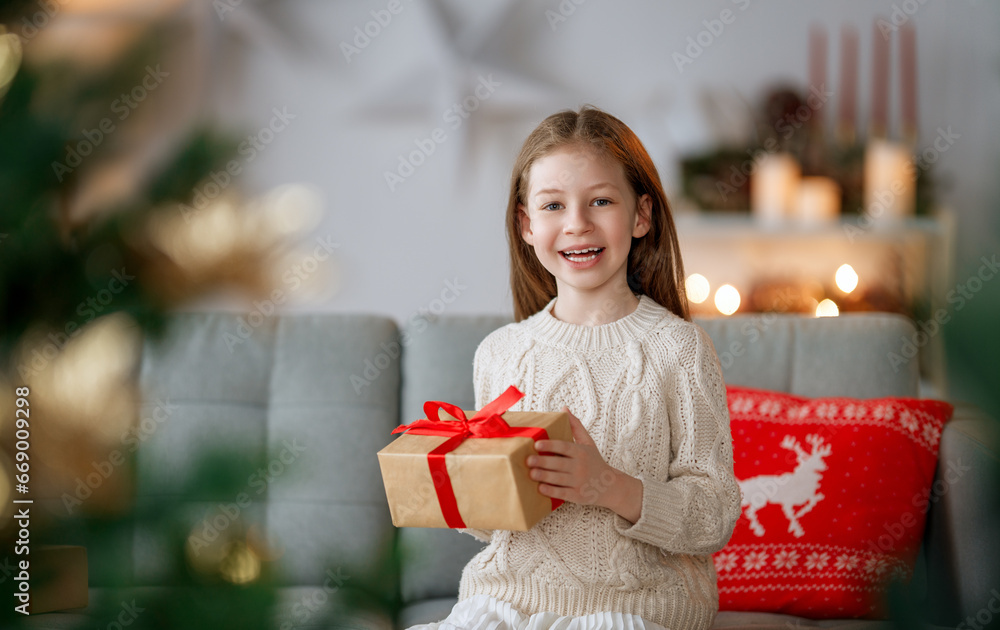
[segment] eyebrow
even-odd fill
[[[584,189],[588,191],[601,188],[613,188],[617,190],[616,186],[610,182],[599,182]],[[558,193],[565,192],[561,189],[555,188],[545,188],[547,189],[540,190],[533,194],[536,196],[544,194]]]

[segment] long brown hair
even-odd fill
[[[522,239],[518,204],[527,204],[528,178],[530,169],[534,162],[563,146],[579,144],[591,147],[600,155],[613,159],[622,165],[625,177],[638,199],[645,193],[653,199],[649,232],[641,238],[633,238],[627,262],[627,276],[629,287],[634,293],[646,295],[678,316],[690,321],[687,297],[682,289],[684,282],[684,270],[672,215],[655,166],[641,142],[631,129],[615,117],[593,106],[585,105],[579,111],[565,110],[547,117],[526,139],[513,167],[506,218],[507,232],[511,262],[510,280],[516,321],[520,321],[539,311],[557,295],[556,279],[541,265],[532,247]]]

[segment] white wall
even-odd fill
[[[909,9],[917,32],[920,142],[928,145],[948,125],[962,137],[937,162],[935,174],[951,183],[941,197],[959,213],[959,252],[969,259],[996,252],[997,167],[1000,163],[1000,3],[932,0],[805,2],[790,0],[717,0],[694,2],[620,1],[493,0],[477,2],[401,0],[401,11],[349,62],[341,49],[389,0],[364,2],[286,1],[260,5],[245,2],[223,17],[220,28],[252,22],[248,45],[228,52],[212,98],[215,117],[229,126],[254,131],[267,123],[272,107],[284,107],[297,118],[256,159],[240,182],[255,193],[292,181],[315,186],[323,197],[323,219],[307,241],[330,234],[338,244],[334,263],[324,265],[326,295],[291,292],[297,309],[384,313],[400,319],[436,304],[449,281],[463,286],[447,313],[510,312],[503,216],[512,161],[526,134],[548,113],[587,102],[604,107],[631,125],[653,155],[671,197],[678,193],[677,158],[683,152],[705,149],[726,138],[708,127],[700,99],[705,89],[756,106],[764,88],[778,81],[806,82],[808,28],[815,21],[826,25],[831,46],[827,75],[837,89],[840,24],[856,24],[861,38],[859,115],[863,130],[869,103],[871,25],[876,16]],[[415,140],[429,138],[436,127],[444,140],[414,173],[390,192],[383,173],[397,169],[399,155],[416,149]],[[735,18],[699,57],[680,71],[671,57],[727,8]],[[500,83],[479,108],[454,129],[442,115],[459,98],[473,94],[480,75]],[[561,8],[575,8],[565,21],[552,26],[545,13]],[[898,85],[894,85],[889,114],[898,125]],[[824,112],[829,129],[834,126],[835,106]],[[234,306],[217,300],[200,306]]]

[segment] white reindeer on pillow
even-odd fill
[[[765,530],[757,519],[756,512],[769,503],[780,505],[789,523],[788,531],[796,537],[803,537],[804,531],[798,520],[809,511],[825,496],[818,492],[821,472],[828,469],[823,459],[832,452],[829,444],[824,445],[821,437],[817,435],[807,435],[806,440],[812,447],[812,451],[808,453],[802,448],[794,436],[786,435],[781,442],[781,447],[795,451],[797,458],[797,466],[793,472],[776,475],[762,475],[738,481],[742,495],[742,507],[747,507],[746,514],[753,532],[759,537],[765,535]],[[802,508],[796,511],[795,506],[803,504]]]

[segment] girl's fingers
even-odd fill
[[[528,466],[532,468],[539,468],[548,470],[561,471],[569,470],[571,463],[568,458],[557,456],[532,456],[528,458]]]
[[[575,415],[570,412],[568,407],[563,407],[563,411],[569,415],[571,431],[575,442],[579,444],[594,444],[593,440],[580,420]]]
[[[567,455],[571,453],[575,445],[571,442],[560,440],[537,440],[534,444],[536,451],[540,453],[545,452],[555,453],[563,455]]]
[[[545,496],[557,499],[569,500],[570,495],[567,490],[558,486],[543,484],[539,484],[539,492]]]
[[[577,453],[573,452],[563,454],[561,453],[554,455],[529,455],[526,461],[527,465],[532,467],[536,466],[540,468],[550,468],[554,470],[566,470],[576,458]]]
[[[533,469],[530,474],[532,480],[541,482],[549,485],[561,487],[570,487],[572,482],[572,476],[566,473],[537,469]]]

